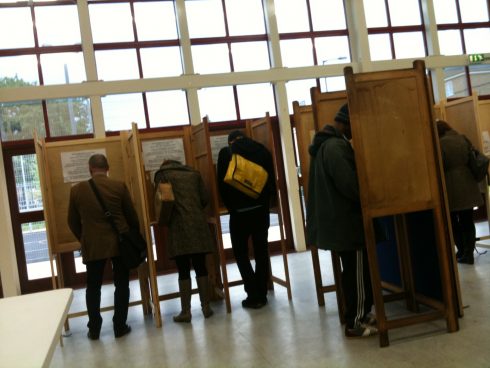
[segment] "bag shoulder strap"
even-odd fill
[[[89,179],[89,183],[96,197],[104,212],[104,214],[114,230],[119,235],[119,231],[116,226],[111,212],[107,209],[98,189],[93,179]]]

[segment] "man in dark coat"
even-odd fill
[[[243,281],[247,297],[242,303],[242,307],[258,309],[264,306],[267,302],[267,288],[269,276],[268,231],[270,223],[269,210],[271,197],[275,191],[275,178],[271,153],[261,144],[247,137],[241,131],[237,130],[230,133],[228,137],[229,147],[225,147],[220,150],[217,165],[218,184],[221,197],[230,215],[230,234],[233,252]],[[239,154],[245,158],[263,167],[268,172],[268,180],[259,197],[255,199],[247,195],[224,182],[225,175],[233,153]],[[255,272],[250,262],[248,250],[248,239],[252,238],[255,262]]]
[[[89,320],[88,325],[88,337],[93,340],[98,340],[102,323],[100,311],[101,288],[105,265],[108,259],[111,259],[115,289],[114,298],[114,306],[113,327],[116,338],[126,335],[132,330],[126,323],[128,310],[129,296],[129,271],[124,265],[119,255],[118,244],[118,237],[107,218],[88,181],[84,181],[71,188],[68,215],[68,224],[72,232],[81,244],[83,262],[87,269],[86,303]],[[119,232],[127,231],[130,227],[139,228],[139,221],[129,193],[124,183],[107,177],[109,167],[106,157],[100,153],[91,156],[88,163],[91,176],[107,208],[111,212]]]
[[[373,300],[364,235],[359,189],[355,163],[354,152],[349,141],[351,136],[349,113],[347,103],[341,107],[336,115],[334,125],[327,125],[320,131],[315,134],[312,144],[309,149],[311,157],[307,207],[307,239],[309,244],[318,248],[337,252],[341,258],[342,266],[342,285],[346,304],[345,317],[346,322],[345,333],[346,337],[361,337],[373,335],[377,332],[372,319],[368,314],[372,308]]]

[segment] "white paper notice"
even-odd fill
[[[483,149],[483,153],[487,156],[490,156],[490,135],[488,131],[483,131],[482,134]]]
[[[145,171],[154,171],[159,169],[164,160],[175,160],[180,162],[185,165],[186,163],[184,147],[182,138],[176,138],[174,139],[152,140],[142,142],[143,160],[144,158]]]
[[[65,183],[74,182],[79,182],[90,179],[90,174],[88,165],[88,161],[90,157],[94,154],[101,154],[106,155],[106,151],[103,147],[102,149],[88,150],[84,151],[62,152],[61,155],[61,160],[63,176]]]
[[[219,152],[222,148],[228,146],[228,135],[220,135],[218,136],[211,136],[210,138],[210,142],[212,153],[212,159],[214,164],[216,164],[218,158]]]

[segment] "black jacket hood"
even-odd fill
[[[309,152],[311,156],[315,157],[322,144],[328,139],[334,137],[342,138],[342,134],[334,127],[330,125],[326,125],[323,129],[315,134],[312,144],[309,147]]]

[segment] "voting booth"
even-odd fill
[[[443,318],[448,332],[458,331],[458,280],[453,270],[455,260],[451,237],[443,171],[435,122],[423,61],[415,61],[412,69],[408,69],[354,74],[351,67],[345,67],[344,72],[346,82],[354,149],[358,173],[364,226],[379,336],[380,346],[389,346],[388,330]],[[395,231],[387,233],[386,247],[396,245],[400,274],[399,282],[392,280],[392,286],[398,286],[398,291],[386,294],[381,275],[373,222],[380,218],[392,218]],[[392,314],[385,303],[399,301],[397,307],[405,306],[402,313]]]
[[[140,232],[146,237],[148,248],[148,262],[144,262],[137,270],[142,300],[130,301],[129,306],[141,304],[145,315],[153,312],[155,323],[159,328],[161,324],[158,302],[150,292],[149,283],[154,282],[148,273],[148,265],[151,261],[151,239],[147,230],[147,224],[145,220],[146,203],[143,190],[141,173],[138,165],[139,157],[134,155],[138,153],[133,134],[121,134],[121,136],[95,139],[88,139],[54,142],[47,142],[35,136],[35,144],[44,209],[44,215],[46,227],[53,288],[64,288],[63,271],[60,260],[61,254],[75,251],[80,249],[80,244],[71,232],[67,223],[68,208],[71,187],[77,183],[89,179],[88,159],[91,155],[97,153],[104,154],[107,158],[110,166],[109,177],[125,182],[131,194],[140,223]],[[68,314],[68,318],[86,315],[87,310]],[[101,312],[113,309],[113,306],[101,308]]]

